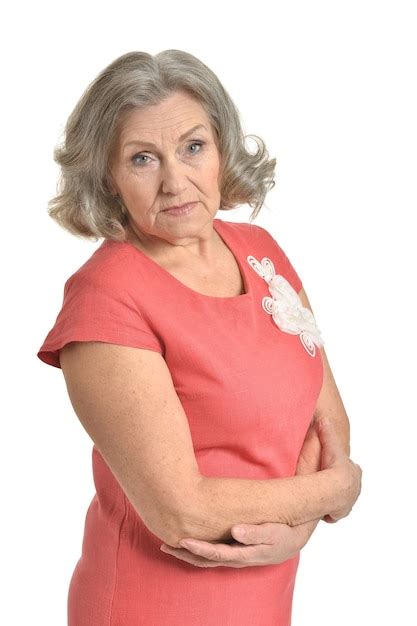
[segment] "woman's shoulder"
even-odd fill
[[[227,229],[246,238],[251,243],[277,247],[281,250],[281,247],[276,239],[265,227],[249,222],[234,222],[221,220]]]
[[[129,267],[129,262],[130,249],[128,244],[108,239],[104,239],[103,241],[90,256],[81,265],[76,268],[66,281],[66,287],[75,284],[92,284],[103,287],[107,286],[114,287],[121,284],[127,276]]]

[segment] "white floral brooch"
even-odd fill
[[[315,344],[320,348],[324,343],[312,313],[308,308],[304,307],[298,294],[288,281],[281,274],[275,274],[275,269],[273,263],[269,258],[265,257],[260,262],[250,254],[247,259],[250,266],[265,280],[269,287],[269,291],[272,297],[265,296],[262,301],[262,307],[267,313],[271,314],[274,322],[283,331],[292,334],[298,334],[302,344],[310,356],[315,357]]]

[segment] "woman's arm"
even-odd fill
[[[184,520],[187,536],[197,536],[204,532],[205,540],[224,540],[230,537],[229,528],[240,523],[255,524],[269,522],[278,522],[293,526],[313,520],[318,520],[331,511],[339,508],[344,503],[342,477],[337,475],[332,468],[309,475],[259,480],[235,478],[201,477],[196,488],[194,507],[188,518]]]
[[[362,469],[350,460],[346,454],[331,420],[315,420],[314,428],[303,447],[303,451],[312,457],[313,464],[317,463],[317,447],[321,445],[320,463],[322,470],[312,473],[302,473],[311,471],[311,462],[307,459],[300,458],[297,466],[299,474],[293,477],[274,480],[259,481],[221,478],[203,478],[205,491],[202,498],[205,514],[203,522],[197,524],[195,517],[191,526],[183,536],[209,541],[219,541],[219,531],[223,530],[212,521],[224,521],[224,535],[220,535],[220,540],[227,541],[229,537],[228,529],[235,525],[278,522],[293,526],[303,525],[300,529],[300,549],[307,542],[318,521],[323,517],[323,512],[327,508],[332,521],[337,521],[348,514],[360,493]],[[252,519],[262,515],[266,516],[259,522]],[[275,518],[266,517],[272,509]],[[340,513],[338,501],[343,502]],[[320,436],[316,439],[315,428]],[[210,492],[210,484],[215,485]],[[283,518],[283,510],[288,516]]]
[[[328,467],[315,473],[277,479],[257,480],[229,478],[202,477],[196,490],[193,505],[184,521],[183,537],[192,537],[209,541],[227,541],[231,538],[230,527],[241,524],[258,524],[268,522],[278,522],[293,526],[320,519],[330,512],[335,519],[343,517],[350,511],[360,492],[361,469],[347,457],[340,446],[336,433],[330,421],[327,426],[318,426],[323,452],[328,461]],[[335,514],[339,509],[344,512],[340,515]]]
[[[177,394],[166,361],[158,352],[102,342],[72,342],[60,350],[60,361],[73,407],[81,422],[112,471],[132,505],[150,531],[170,545],[177,546],[180,539],[189,536],[206,540],[223,541],[231,538],[230,528],[241,523],[283,522],[292,525],[320,518],[329,513],[343,509],[355,499],[358,483],[356,467],[345,457],[342,462],[311,475],[261,480],[226,478],[209,478],[201,475],[195,456],[188,420]]]
[[[318,523],[318,519],[293,527],[278,523],[254,524],[239,525],[231,529],[232,535],[238,541],[231,545],[224,543],[213,543],[192,538],[180,541],[182,548],[174,548],[165,544],[161,545],[161,550],[179,559],[198,567],[214,567],[223,566],[239,568],[257,565],[279,564],[293,557],[306,545]],[[321,471],[321,445],[317,430],[317,424],[314,419],[307,433],[297,463],[296,474],[307,474]],[[245,536],[239,535],[236,531],[241,528],[245,530]]]

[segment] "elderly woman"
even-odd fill
[[[349,422],[323,349],[323,342],[300,279],[280,245],[263,227],[252,224],[273,181],[274,166],[260,137],[256,154],[247,151],[237,109],[214,73],[194,56],[180,50],[167,50],[153,56],[140,51],[125,54],[106,67],[85,91],[68,120],[63,144],[54,153],[63,173],[58,196],[50,202],[49,214],[63,227],[78,236],[105,240],[66,281],[62,307],[37,356],[44,362],[62,369],[73,409],[93,442],[92,461],[96,492],[87,511],[82,550],[71,579],[68,597],[69,626],[282,626],[290,624],[294,585],[300,554],[319,521],[334,522],[348,515],[361,492],[361,468],[349,458]],[[248,224],[217,219],[217,211],[230,209],[244,202],[255,208]]]

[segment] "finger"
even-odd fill
[[[253,525],[246,524],[233,527],[231,532],[233,537],[243,544],[248,545],[255,545],[264,544],[271,545],[275,543],[274,530],[276,530],[276,524],[268,523],[261,524]],[[244,533],[238,531],[240,530]]]
[[[212,561],[224,562],[239,558],[241,547],[239,544],[212,544],[212,543],[199,540],[191,540],[181,540],[180,544],[195,555],[201,556]]]
[[[189,549],[197,558],[206,560],[215,565],[221,565],[229,567],[245,567],[253,565],[260,565],[269,563],[271,555],[269,546],[265,545],[256,545],[244,546],[237,544],[212,544],[203,541],[195,540],[188,542],[186,543],[190,546]],[[170,552],[178,552],[178,558],[182,558],[181,550],[170,548]],[[181,541],[181,545],[186,542]]]
[[[215,562],[195,555],[185,549],[180,549],[169,546],[161,546],[161,551],[178,559],[198,567],[204,568],[213,567],[217,567],[222,565],[222,563]]]
[[[189,550],[176,548],[162,544],[161,550],[179,559],[196,566],[205,568],[222,566],[226,567],[241,568],[253,564],[247,561],[250,558],[243,555],[235,549],[233,553],[230,554],[232,558],[228,561],[226,552],[225,551],[223,560],[219,560],[220,554],[217,554],[217,559],[213,561],[213,553],[211,549],[214,545],[207,542],[195,540],[195,543],[202,544],[199,547],[193,546],[194,553]],[[230,547],[224,544],[216,544],[219,549]],[[249,549],[245,547],[245,551]],[[196,551],[200,554],[195,554]]]

